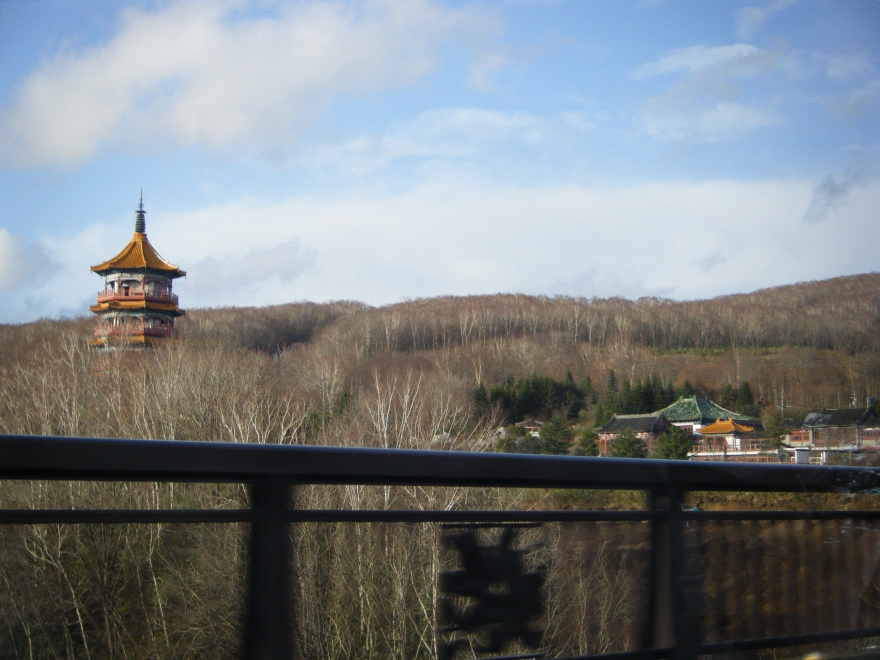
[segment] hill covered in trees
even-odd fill
[[[95,319],[83,318],[0,327],[0,429],[1,433],[494,451],[500,449],[495,430],[529,415],[547,420],[543,451],[568,452],[573,425],[585,431],[613,413],[655,410],[681,394],[707,395],[730,407],[751,407],[755,415],[797,417],[812,407],[846,407],[880,394],[880,274],[869,274],[698,301],[591,299],[505,295],[413,300],[378,308],[352,302],[193,310],[179,322],[180,338],[152,351],[99,353],[86,347]],[[6,657],[236,658],[241,630],[242,530],[236,525],[3,526],[0,535],[4,598],[0,600],[0,645]],[[410,526],[391,534],[386,525],[297,525],[294,552],[299,561],[296,618],[304,658],[435,657],[438,533],[431,525]],[[548,655],[574,655],[632,648],[638,633],[637,550],[646,545],[638,528],[625,533],[598,526],[585,533],[549,526],[543,532],[548,550],[559,558],[548,575]],[[238,485],[0,483],[0,493],[7,508],[95,508],[244,507],[247,492]],[[298,503],[309,508],[510,508],[560,506],[550,497],[531,502],[529,493],[455,489],[318,487],[298,489]],[[591,594],[596,608],[573,594]]]
[[[681,394],[697,393],[734,407],[744,382],[749,388],[755,415],[784,411],[792,417],[813,408],[861,405],[880,392],[880,274],[873,273],[761,290],[753,293],[682,302],[652,298],[635,300],[505,295],[418,299],[378,308],[353,302],[299,303],[268,307],[193,310],[179,321],[180,340],[151,353],[99,355],[84,346],[94,324],[90,318],[0,326],[0,432],[246,441],[251,440],[395,445],[388,424],[363,413],[374,410],[378,399],[393,407],[399,398],[430,408],[441,407],[465,429],[490,414],[516,421],[526,415],[549,417],[552,411],[599,422],[614,412],[639,412],[658,409]],[[270,428],[257,421],[257,409],[282,405],[293,422],[282,424],[275,415]],[[553,386],[556,399],[537,403],[537,390]],[[410,428],[407,444],[431,442]],[[232,413],[249,418],[248,425],[226,419]],[[473,396],[482,384],[489,406]],[[136,391],[140,405],[133,409],[130,400]],[[535,392],[515,393],[525,383]]]

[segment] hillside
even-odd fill
[[[0,432],[15,432],[207,439],[241,439],[222,415],[246,406],[266,406],[267,394],[298,411],[297,431],[259,430],[258,435],[288,438],[305,432],[310,442],[379,442],[354,421],[356,408],[377,397],[387,397],[388,405],[408,387],[419,393],[426,406],[453,405],[462,430],[474,424],[473,392],[481,382],[487,387],[534,375],[589,384],[602,396],[612,370],[618,383],[634,385],[648,378],[677,390],[687,382],[697,393],[715,398],[748,380],[760,411],[767,414],[783,404],[794,415],[815,407],[860,405],[880,391],[880,274],[872,273],[696,301],[601,299],[500,295],[419,299],[373,309],[357,302],[299,303],[260,308],[191,309],[179,324],[181,339],[152,354],[100,356],[84,347],[94,322],[86,318],[0,327],[0,367],[3,375]],[[164,397],[149,406],[151,420],[132,421],[131,411],[95,418],[84,414],[102,400],[101,409],[113,409],[103,392],[111,376],[117,383],[112,390],[151,387],[145,395]],[[199,423],[188,422],[195,417],[178,412],[197,404]],[[171,423],[163,413],[170,406],[179,413]],[[81,411],[74,417],[59,411],[67,405]],[[162,379],[175,383],[170,392]],[[48,398],[47,391],[65,388]]]

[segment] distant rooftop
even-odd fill
[[[632,414],[628,415],[616,414],[605,424],[595,429],[596,432],[605,433],[620,433],[629,430],[635,433],[646,433],[669,427],[662,414],[654,413],[649,414]]]
[[[810,427],[823,426],[839,427],[848,426],[853,426],[880,425],[880,417],[870,408],[840,409],[823,409],[819,412],[813,412],[808,414],[804,421],[804,426]]]
[[[656,415],[662,414],[671,422],[699,422],[708,424],[720,419],[749,420],[748,416],[725,409],[706,398],[695,397],[684,397],[663,409],[652,414]]]

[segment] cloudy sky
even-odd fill
[[[88,267],[114,255],[131,237],[139,191],[144,190],[148,236],[163,256],[189,272],[175,285],[184,307],[355,299],[378,305],[413,297],[509,292],[553,295],[700,298],[793,282],[880,270],[880,4],[877,0],[669,1],[657,0],[488,1],[372,0],[357,2],[310,0],[0,0],[0,323],[85,314],[101,283]]]

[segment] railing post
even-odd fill
[[[686,544],[682,507],[682,497],[680,492],[675,490],[651,491],[650,498],[650,508],[664,515],[652,524],[652,577],[649,625],[649,646],[655,648],[674,648],[672,660],[691,660],[700,641],[700,574],[695,570],[696,558],[688,555],[695,551]]]
[[[285,515],[288,510],[291,488],[287,482],[267,480],[252,483],[250,494],[254,518],[251,524],[249,552],[248,581],[246,600],[247,611],[244,658],[248,660],[288,660],[292,658],[291,551],[289,528]]]

